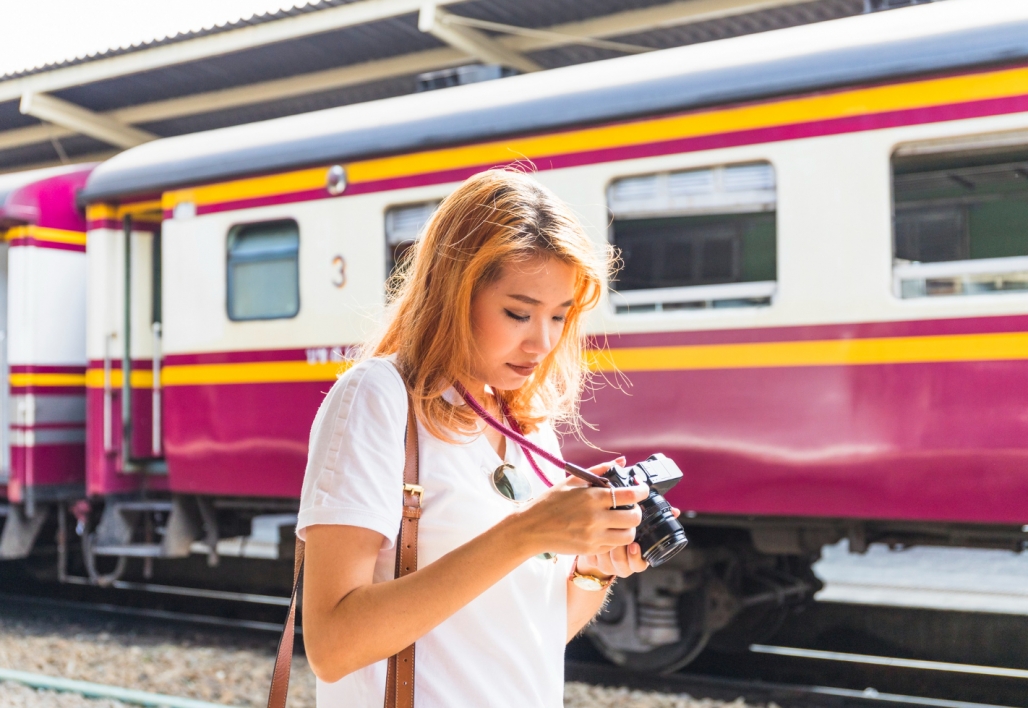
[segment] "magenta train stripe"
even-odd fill
[[[604,338],[610,348],[691,345],[752,343],[875,338],[1014,332],[1028,331],[1028,315],[1018,315],[887,322],[869,322],[721,330],[686,331],[609,335]],[[307,360],[308,348],[182,354],[168,355],[164,360],[165,365],[186,365]],[[133,360],[133,369],[149,369],[151,364],[150,360]],[[103,360],[90,360],[89,368],[94,369],[103,366]],[[349,347],[311,347],[310,349],[340,349],[345,353]],[[603,340],[595,337],[590,340],[594,347]],[[112,361],[112,368],[120,369],[120,361]]]
[[[39,430],[62,429],[82,429],[86,427],[86,421],[82,420],[75,422],[62,422],[36,423],[31,425],[13,424],[9,427],[14,430]],[[72,443],[75,444],[84,444],[82,443]]]
[[[10,373],[58,373],[81,374],[85,373],[87,367],[79,365],[30,365],[12,364],[10,367]]]
[[[324,345],[301,349],[288,349],[224,352],[168,355],[163,361],[168,365],[185,365],[231,363],[287,361],[306,361],[308,350],[326,350],[330,352],[337,349],[345,355],[350,348],[344,345]]]
[[[593,338],[592,343],[597,346],[604,341],[613,349],[620,347],[647,347],[685,345],[734,344],[842,339],[852,339],[998,333],[1028,331],[1028,316],[994,316],[948,319],[795,326],[741,329],[663,332],[611,335],[604,338]]]
[[[10,386],[10,394],[25,394],[29,393],[41,395],[83,395],[84,386],[76,386],[72,387],[66,386],[42,386],[35,385],[31,386]]]
[[[142,370],[151,370],[153,364],[151,359],[133,359],[131,366],[133,371]],[[103,367],[104,363],[102,359],[94,359],[89,361],[87,369],[92,370]],[[121,371],[121,359],[111,359],[111,369]],[[161,360],[167,362],[167,357]]]
[[[121,221],[113,219],[95,219],[87,222],[87,230],[108,229],[122,231],[124,226]],[[133,220],[132,225],[132,231],[137,232],[154,233],[160,230],[160,223]],[[170,214],[165,214],[163,218],[170,218]]]
[[[24,247],[29,246],[53,250],[58,250],[85,253],[86,249],[85,245],[80,245],[63,243],[36,239],[31,237],[19,237],[8,242],[11,247]]]
[[[539,171],[671,154],[850,133],[935,122],[942,122],[1028,111],[1028,95],[1017,96],[878,113],[869,115],[815,121],[630,146],[617,147],[574,153],[535,157],[530,160]],[[500,166],[495,164],[481,164],[455,169],[352,184],[346,191],[347,196],[408,188],[462,180],[482,170]],[[323,189],[316,189],[197,206],[197,214],[204,214],[321,199],[332,197]],[[170,212],[165,212],[165,218],[170,218]]]

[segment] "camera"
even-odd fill
[[[642,520],[637,528],[635,540],[640,545],[642,557],[653,567],[661,565],[686,546],[688,540],[682,526],[673,514],[671,506],[662,495],[675,486],[682,478],[682,472],[674,462],[658,452],[642,462],[630,467],[613,466],[603,475],[615,487],[629,487],[642,482],[650,486],[649,496],[639,503],[642,514]]]

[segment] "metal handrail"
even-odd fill
[[[161,322],[152,323],[153,341],[152,366],[152,444],[151,449],[154,456],[159,458],[162,454],[162,434],[161,405],[162,391],[161,378],[162,354],[161,350],[162,336]]]
[[[104,452],[109,455],[114,453],[113,434],[113,396],[111,346],[116,335],[112,333],[105,336],[104,345],[103,374],[103,438]]]

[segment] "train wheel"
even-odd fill
[[[725,653],[741,653],[749,650],[750,645],[764,643],[776,633],[795,610],[793,606],[772,604],[765,604],[744,609],[723,629],[713,634],[710,639],[709,646],[714,651]]]
[[[665,673],[674,671],[691,662],[706,646],[710,634],[705,628],[705,614],[708,602],[705,584],[688,588],[681,570],[652,569],[644,573],[620,580],[613,587],[608,605],[586,632],[590,640],[601,654],[616,665],[633,670]]]

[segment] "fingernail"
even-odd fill
[[[638,555],[640,551],[640,548],[638,544],[634,543],[630,545],[629,549],[630,553],[634,555]]]

